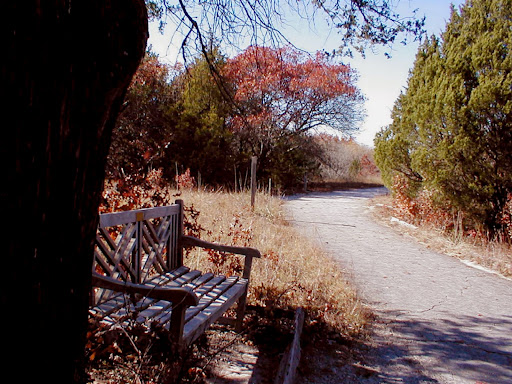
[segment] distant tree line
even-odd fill
[[[512,26],[512,3],[507,0],[469,0],[458,10],[452,8],[451,17],[441,37],[432,36],[421,45],[405,91],[396,101],[392,114],[393,122],[379,133],[375,140],[375,156],[387,185],[396,192],[404,193],[413,199],[428,192],[432,204],[439,210],[462,212],[466,228],[480,229],[491,236],[502,235],[510,240],[512,233]]]
[[[164,176],[170,180],[187,169],[196,177],[200,174],[203,184],[215,185],[243,186],[253,156],[258,156],[258,173],[260,180],[272,180],[272,184],[285,190],[301,183],[305,174],[315,175],[319,170],[322,148],[312,137],[315,128],[326,125],[346,134],[355,130],[362,115],[363,99],[355,84],[354,71],[348,66],[333,62],[328,55],[319,53],[315,56],[309,56],[290,47],[272,48],[251,46],[233,59],[226,58],[213,44],[206,55],[196,58],[186,66],[180,65],[171,66],[161,63],[156,55],[148,53],[136,74],[128,91],[123,108],[113,134],[113,141],[108,159],[107,174],[111,177],[142,177],[152,168],[162,168]]]

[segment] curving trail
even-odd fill
[[[466,265],[454,258],[436,253],[387,227],[373,221],[368,213],[369,198],[387,191],[383,188],[376,188],[294,196],[288,199],[286,206],[290,221],[323,244],[339,264],[351,277],[362,297],[374,310],[377,315],[370,366],[378,373],[365,377],[353,374],[343,377],[345,383],[471,383],[512,384],[512,281]]]

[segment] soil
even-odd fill
[[[149,328],[134,322],[132,326],[121,328],[103,327],[92,320],[87,347],[89,362],[87,369],[89,377],[87,382],[96,384],[125,383],[177,383],[212,384],[247,383],[272,384],[277,372],[281,357],[293,336],[293,311],[281,311],[277,314],[266,313],[262,308],[249,306],[246,313],[243,333],[235,333],[230,325],[214,324],[190,347],[180,354],[173,352],[175,347],[169,339],[168,332],[162,329]]]

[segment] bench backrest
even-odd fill
[[[93,266],[93,272],[120,280],[135,283],[143,283],[151,277],[179,267],[183,265],[183,255],[181,243],[181,238],[183,231],[183,203],[180,199],[174,205],[113,213],[101,214],[96,239]]]

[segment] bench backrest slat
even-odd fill
[[[166,206],[119,212],[101,214],[100,217],[99,227],[102,228],[125,224],[127,223],[140,221],[137,216],[142,213],[144,220],[148,220],[161,217],[180,214],[180,208],[179,204],[171,204],[173,205]]]
[[[183,229],[183,202],[179,200],[174,204],[167,206],[104,214],[100,215],[99,226],[96,238],[93,267],[94,272],[124,281],[135,283],[143,283],[156,274],[160,274],[183,266],[183,253],[181,247],[181,237]],[[96,298],[106,299],[110,295],[107,291],[96,292]]]

